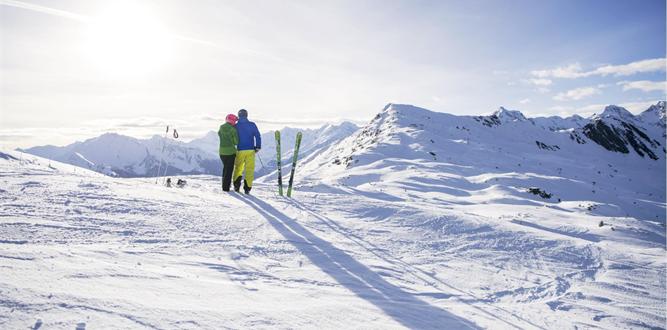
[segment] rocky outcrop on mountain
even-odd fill
[[[664,201],[665,153],[662,147],[664,130],[660,125],[661,102],[643,117],[634,115],[621,107],[610,107],[600,115],[587,118],[577,117],[540,119],[527,117],[517,111],[501,109],[488,116],[459,116],[431,111],[409,105],[389,104],[360,130],[309,160],[301,163],[299,177],[303,185],[316,188],[322,185],[331,185],[345,189],[370,191],[378,198],[388,200],[410,200],[406,193],[418,191],[419,198],[445,196],[465,205],[476,203],[491,196],[509,203],[535,193],[539,189],[550,203],[568,203],[574,201],[589,201],[605,206],[593,211],[608,216],[624,216],[632,214],[649,219],[662,219],[665,209],[654,201]],[[659,119],[650,122],[647,118]]]
[[[457,116],[435,112],[408,105],[389,104],[366,125],[343,143],[334,146],[317,160],[319,165],[330,164],[348,168],[360,162],[361,158],[374,159],[377,152],[376,147],[382,145],[386,147],[405,143],[408,147],[400,157],[413,157],[431,160],[438,159],[437,155],[448,154],[435,149],[442,148],[442,141],[446,138],[448,142],[456,141],[459,146],[470,145],[472,141],[485,147],[502,149],[504,144],[515,141],[525,144],[532,143],[540,150],[551,152],[576,151],[582,147],[588,149],[590,145],[607,151],[626,154],[632,152],[643,158],[657,161],[664,152],[660,138],[664,133],[664,110],[665,102],[659,102],[637,117],[625,109],[617,106],[608,106],[601,114],[587,118],[575,115],[565,118],[555,116],[549,117],[528,118],[518,111],[501,107],[491,115],[483,116]],[[481,130],[471,131],[473,127],[485,128]]]
[[[649,136],[647,130],[641,127],[642,120],[623,108],[615,106],[608,106],[601,115],[595,116],[591,118],[591,122],[585,125],[580,131],[591,140],[610,151],[623,153],[627,154],[632,150],[642,157],[647,157],[654,160],[658,160],[659,158],[656,153],[660,151],[661,142],[656,139]],[[653,122],[651,124],[657,124]]]

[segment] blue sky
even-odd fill
[[[226,114],[244,106],[265,130],[286,125],[313,125],[349,118],[361,123],[368,120],[388,102],[407,103],[438,111],[460,114],[486,114],[501,106],[520,110],[529,115],[588,115],[601,111],[605,104],[621,104],[636,113],[665,96],[665,1],[526,1],[188,1],[0,0],[1,57],[0,146],[11,147],[50,143],[63,144],[111,131],[142,137],[159,133],[166,122],[181,128],[185,138],[193,138],[215,128]]]

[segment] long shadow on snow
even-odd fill
[[[468,301],[460,300],[492,318],[496,318],[500,322],[507,324],[512,328],[523,329],[521,326],[504,319],[493,313],[472,304],[474,301],[486,303],[483,299],[478,298],[471,293],[457,288],[420,269],[386,253],[383,248],[365,240],[361,237],[346,229],[335,221],[329,218],[320,215],[314,212],[301,203],[295,200],[290,200],[292,205],[307,213],[338,233],[346,237],[350,240],[374,255],[390,264],[398,264],[404,267],[404,270],[422,281],[429,286],[439,289],[434,281],[451,289],[456,291],[463,296],[467,296],[472,299]],[[500,307],[487,304],[487,306],[493,309],[498,310],[515,318],[530,324],[536,328],[541,328],[541,327],[519,316]],[[415,295],[424,296],[429,296],[439,299],[443,299],[451,297],[456,295],[445,294],[437,291],[437,293],[418,293]],[[481,231],[489,231],[482,226]],[[430,280],[424,277],[430,278]]]
[[[266,203],[254,198],[244,198],[231,194],[236,198],[243,201],[252,207],[261,215],[267,219],[269,223],[313,263],[343,286],[357,295],[380,309],[394,320],[406,327],[424,329],[437,328],[444,329],[477,328],[475,324],[425,302],[415,297],[411,294],[388,282],[376,273],[343,251],[335,247],[330,243],[318,237],[290,218]]]

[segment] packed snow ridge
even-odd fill
[[[221,192],[219,176],[188,176],[185,188],[168,188],[149,178],[115,178],[77,167],[14,151],[0,152],[0,308],[0,328],[74,328],[77,324],[94,328],[410,328],[414,329],[505,328],[543,329],[584,328],[664,328],[666,319],[665,168],[665,102],[660,102],[636,117],[615,109],[587,118],[529,118],[504,108],[488,116],[456,116],[407,105],[389,104],[366,125],[332,134],[334,143],[316,142],[297,168],[294,200],[276,195],[275,173],[268,172],[256,184],[252,196]],[[87,160],[97,164],[93,156],[76,150]]]

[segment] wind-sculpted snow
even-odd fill
[[[664,196],[632,195],[632,190],[649,181],[623,187],[616,182],[595,184],[606,203],[590,201],[590,183],[575,160],[569,162],[552,155],[563,151],[542,150],[530,140],[531,152],[543,152],[542,164],[530,164],[523,154],[514,155],[511,163],[493,158],[500,152],[485,150],[472,138],[466,142],[464,132],[474,132],[473,120],[429,133],[439,116],[416,109],[407,113],[382,113],[366,130],[350,138],[341,150],[353,156],[351,163],[323,167],[328,180],[314,181],[313,174],[295,188],[294,200],[277,197],[273,183],[256,183],[253,197],[221,192],[218,176],[190,176],[185,188],[167,188],[150,179],[113,178],[77,167],[15,152],[2,152],[0,169],[0,328],[146,328],[150,329],[291,328],[412,328],[416,329],[503,328],[662,328],[665,323],[665,220],[650,218],[652,210],[664,209]],[[490,163],[479,167],[459,161],[444,151],[457,146],[460,159],[485,159]],[[440,147],[416,144],[424,139],[447,141],[442,132],[462,133]],[[546,200],[527,191],[529,185],[554,195]],[[617,174],[623,181],[645,169],[618,175],[616,164],[604,171]],[[613,204],[615,186],[629,204]],[[613,215],[640,201],[632,215]],[[400,158],[404,143],[412,146],[411,152]],[[541,136],[547,145],[561,142]]]

